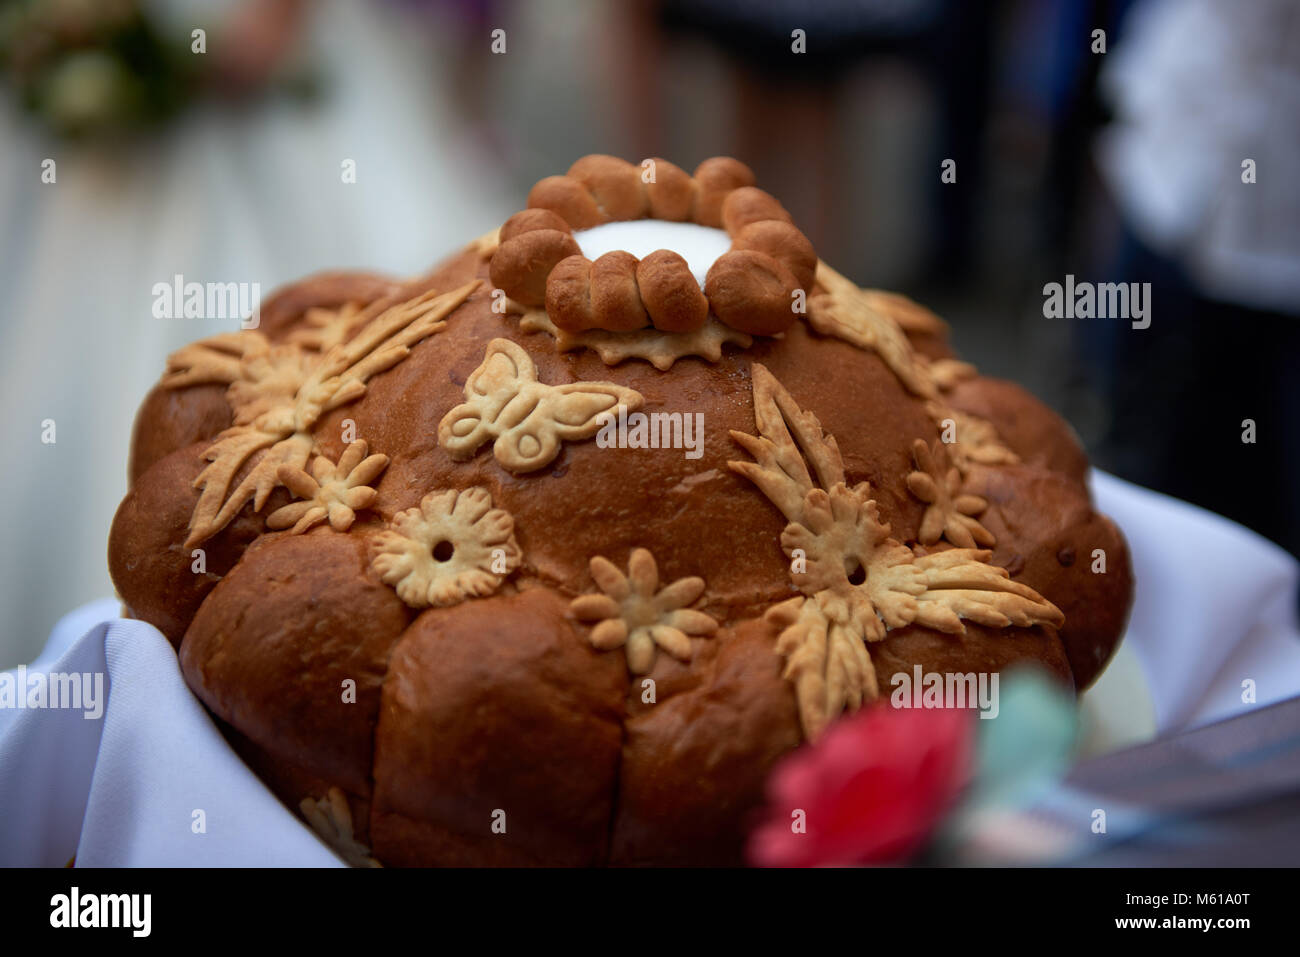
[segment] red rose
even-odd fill
[[[918,850],[967,782],[972,766],[973,728],[968,711],[955,709],[895,709],[882,701],[832,725],[817,741],[795,752],[775,768],[768,781],[769,807],[766,820],[750,835],[749,860],[757,866],[807,866],[899,863]]]

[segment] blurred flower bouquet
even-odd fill
[[[761,824],[752,832],[748,856],[754,865],[780,867],[979,863],[984,822],[1029,800],[1054,784],[1069,766],[1077,733],[1076,706],[1071,697],[1037,672],[1022,672],[1006,680],[997,717],[980,721],[975,711],[951,708],[922,709],[896,708],[883,699],[832,725],[820,738],[786,758],[768,778],[769,804]]]
[[[195,66],[180,41],[168,42],[135,0],[0,0],[0,70],[22,107],[59,134],[80,135],[113,129],[155,124],[176,114],[192,96],[196,85]]]
[[[212,25],[220,34],[210,41],[205,23],[163,17],[140,0],[0,0],[0,76],[13,91],[19,104],[40,123],[60,135],[85,138],[158,126],[176,117],[207,94],[242,96],[277,88],[300,100],[318,94],[321,82],[311,66],[293,58],[306,9],[301,0],[252,0],[238,5],[220,22]]]

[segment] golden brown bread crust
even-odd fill
[[[784,263],[758,251],[734,248],[717,259],[708,272],[704,291],[716,316],[728,325],[754,335],[777,335],[793,323],[792,297],[798,287],[794,274]]]
[[[955,409],[977,415],[995,423],[1003,440],[1023,461],[1069,477],[1080,483],[1085,483],[1089,465],[1087,456],[1076,434],[1067,422],[1018,384],[1004,380],[980,376],[958,383],[948,394],[948,400]]]
[[[381,687],[388,669],[389,652],[410,621],[409,609],[368,570],[366,540],[360,535],[342,535],[321,527],[301,536],[272,534],[260,539],[201,605],[179,655],[187,680],[213,712],[228,716],[246,737],[282,761],[364,797],[370,795],[373,744]],[[282,613],[258,614],[248,599],[256,594],[258,607]]]
[[[201,384],[182,389],[174,389],[159,385],[154,387],[146,397],[139,411],[133,431],[128,461],[128,479],[132,484],[154,464],[175,450],[205,441],[231,425],[233,416],[231,408],[225,396],[226,386],[218,384]]]
[[[282,339],[298,322],[307,310],[315,307],[332,308],[348,302],[366,303],[397,292],[401,284],[398,280],[372,273],[355,271],[328,271],[315,274],[275,291],[261,306],[259,331],[274,340]]]
[[[1093,682],[1113,653],[1126,620],[1127,604],[1113,601],[1114,594],[1130,594],[1134,584],[1127,544],[1111,520],[1093,510],[1086,488],[1068,476],[1025,465],[974,469],[969,484],[972,492],[985,498],[990,506],[980,519],[997,539],[992,560],[1041,593],[1050,596],[1067,617],[1061,635],[1076,687],[1082,690]],[[1094,572],[1097,549],[1104,553],[1105,573]]]
[[[721,631],[713,640],[697,642],[700,652],[689,667],[661,654],[651,675],[660,692],[656,704],[645,704],[639,695],[631,696],[620,768],[619,804],[612,832],[609,862],[616,865],[734,865],[763,794],[763,784],[774,763],[801,742],[794,702],[781,675],[782,661],[771,652],[772,637],[764,621],[748,620]]]
[[[372,825],[376,855],[394,863],[591,865],[604,862],[617,778],[628,675],[620,660],[593,650],[566,615],[567,603],[549,588],[538,587],[485,599],[486,618],[473,602],[425,611],[411,624],[393,653],[384,690],[376,747],[375,810]],[[503,810],[505,833],[492,833],[493,813]]]
[[[650,217],[667,221],[684,221],[690,219],[695,197],[695,183],[690,174],[669,161],[661,158],[652,158],[657,173],[654,181],[646,184],[647,213]]]
[[[658,250],[644,257],[636,267],[636,281],[643,304],[655,328],[671,332],[688,332],[703,326],[708,317],[709,302],[694,280],[687,262],[681,255],[669,250]]]
[[[786,520],[755,487],[727,466],[741,456],[728,431],[754,432],[752,368],[760,362],[837,441],[849,485],[867,481],[894,538],[915,542],[926,506],[907,487],[913,440],[936,433],[931,416],[876,353],[812,331],[802,322],[715,363],[686,357],[665,373],[640,360],[608,366],[594,352],[558,353],[549,335],[521,332],[516,317],[497,313],[485,284],[449,317],[444,330],[415,344],[406,359],[370,379],[365,397],[322,415],[312,432],[321,453],[336,462],[346,446],[345,426],[392,460],[376,482],[378,501],[346,534],[323,525],[302,536],[265,531],[265,516],[290,498],[279,488],[259,514],[246,506],[226,529],[202,544],[209,573],[195,576],[184,541],[207,443],[227,424],[208,385],[150,393],[137,419],[132,486],[115,519],[109,549],[113,579],[133,615],[156,625],[179,646],[185,678],[289,807],[335,786],[347,796],[359,836],[385,864],[639,864],[736,863],[768,769],[802,739],[796,700],[763,610],[792,595],[789,560],[778,545]],[[1087,462],[1065,423],[1017,386],[976,377],[960,382],[946,396],[954,408],[989,419],[1021,462],[970,468],[969,485],[989,503],[980,520],[996,538],[992,560],[1064,611],[1064,626],[994,629],[970,623],[959,636],[908,625],[867,646],[883,689],[895,671],[994,671],[1031,661],[1079,688],[1093,680],[1119,640],[1133,587],[1126,549],[1113,523],[1093,510],[1083,481]],[[438,445],[438,428],[496,337],[521,344],[545,384],[607,381],[637,391],[647,410],[704,414],[703,455],[689,460],[681,450],[605,449],[592,440],[566,442],[545,469],[514,475],[486,450],[459,462]],[[493,594],[444,608],[410,609],[376,576],[367,559],[369,537],[432,490],[483,487],[512,518],[524,564]],[[720,626],[712,637],[693,637],[690,663],[659,653],[651,670],[653,704],[619,652],[597,652],[567,604],[595,589],[588,562],[597,554],[624,568],[633,548],[652,551],[663,582],[698,574],[708,583],[702,607]],[[489,259],[469,248],[429,276],[399,285],[377,277],[347,286],[360,305],[489,278]],[[311,280],[272,299],[303,309],[331,300]],[[282,304],[267,332],[281,341],[297,319]],[[626,197],[595,173],[602,200],[621,210]],[[736,181],[736,169],[723,165],[709,171],[710,190]],[[927,355],[949,355],[946,344],[929,331]],[[1092,572],[1094,549],[1107,553],[1106,573]],[[343,703],[346,680],[356,681],[356,703]],[[491,829],[497,810],[504,812],[505,833]]]
[[[203,544],[198,554],[183,545],[189,520],[199,494],[191,485],[202,469],[207,442],[198,442],[167,454],[147,470],[144,479],[133,483],[117,511],[110,533],[109,562],[110,575],[130,612],[130,616],[153,624],[177,647],[203,601],[225,574],[239,562],[246,549],[265,531],[264,515],[245,510],[224,530]],[[283,490],[277,490],[268,501],[272,509],[290,500]]]

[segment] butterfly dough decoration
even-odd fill
[[[527,473],[544,467],[558,455],[562,442],[590,438],[601,428],[606,415],[623,405],[630,411],[640,408],[644,400],[638,391],[608,382],[579,382],[557,385],[539,382],[535,365],[523,348],[508,339],[492,339],[478,368],[469,377],[464,388],[465,402],[449,411],[438,427],[439,444],[456,460],[468,460],[487,440],[494,440],[493,449],[496,460],[511,473]]]

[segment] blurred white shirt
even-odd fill
[[[1108,55],[1101,74],[1101,88],[1116,111],[1116,122],[1099,138],[1098,157],[1105,178],[1137,234],[1154,249],[1179,262],[1207,296],[1251,307],[1300,314],[1300,2],[1296,0],[1153,0],[1132,9],[1123,38]],[[1256,184],[1242,183],[1242,161],[1254,159]]]

